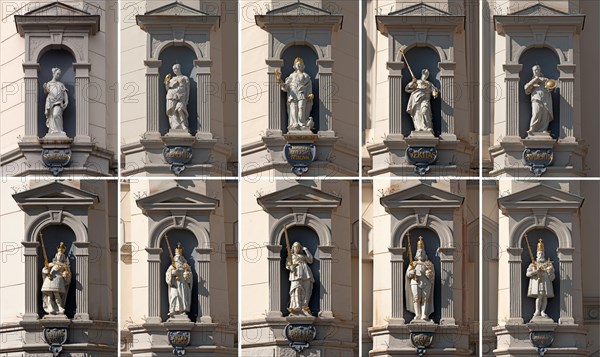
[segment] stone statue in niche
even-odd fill
[[[165,78],[164,82],[167,92],[166,99],[167,103],[166,108],[167,114],[169,121],[170,129],[189,131],[189,124],[188,120],[189,114],[187,107],[189,101],[190,87],[190,83],[189,78],[181,73],[181,68],[180,64],[175,64],[172,69],[174,75],[168,74]]]
[[[410,262],[406,274],[406,302],[407,310],[415,314],[415,318],[411,322],[429,321],[429,316],[433,311],[433,302],[434,290],[435,272],[433,264],[428,258],[425,250],[423,238],[420,236],[417,245],[417,251],[412,259],[412,252],[410,248],[410,237],[409,240],[409,250]]]
[[[434,99],[438,97],[439,91],[432,83],[428,81],[429,73],[428,69],[423,69],[421,75],[421,80],[413,76],[412,81],[406,85],[405,90],[410,96],[406,110],[411,117],[414,125],[414,131],[419,132],[428,132],[433,134],[432,113],[430,100],[431,100],[432,95]]]
[[[66,247],[62,241],[57,248],[57,252],[52,260],[49,264],[46,254],[42,239],[43,250],[45,261],[45,265],[42,271],[43,284],[41,289],[42,293],[43,308],[46,313],[53,315],[64,314],[66,299],[71,279],[71,273],[68,258],[65,253]]]
[[[550,123],[553,119],[553,113],[551,92],[556,88],[556,80],[544,77],[541,71],[541,67],[537,65],[532,66],[533,73],[533,77],[525,86],[525,94],[531,95],[532,115],[528,132],[527,130],[528,135],[533,135],[536,133],[548,134],[548,128]]]
[[[293,63],[294,72],[287,77],[283,82],[279,70],[274,73],[281,85],[281,90],[287,92],[288,131],[309,130],[313,129],[314,123],[310,114],[313,104],[314,95],[312,91],[312,81],[310,76],[304,72],[305,66],[302,58],[297,57]]]
[[[66,136],[63,127],[63,114],[69,103],[68,95],[68,91],[63,83],[59,81],[61,75],[61,71],[58,67],[52,69],[53,76],[51,81],[43,84],[43,89],[47,96],[45,106],[46,125],[48,129],[47,136]]]
[[[193,279],[191,268],[187,261],[183,256],[183,248],[179,242],[175,249],[175,254],[172,258],[172,263],[166,272],[166,282],[169,288],[169,316],[172,318],[182,318],[187,319],[187,315],[190,311],[191,303],[191,294]]]
[[[553,283],[555,276],[555,270],[551,260],[545,258],[544,245],[542,239],[539,239],[537,246],[537,250],[535,260],[532,260],[526,271],[526,275],[530,280],[528,290],[528,297],[536,299],[536,306],[533,319],[540,318],[549,318],[545,311],[548,303],[548,298],[554,298]]]
[[[309,266],[313,261],[313,256],[307,248],[302,246],[299,242],[295,242],[291,248],[291,255],[289,255],[286,264],[286,269],[290,271],[289,275],[290,287],[290,300],[288,310],[291,313],[302,313],[310,315],[309,303],[311,298],[314,279],[312,272]]]

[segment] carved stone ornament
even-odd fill
[[[42,152],[42,161],[44,165],[48,167],[48,169],[54,176],[58,176],[64,169],[64,168],[70,164],[72,155],[72,151],[69,149],[44,149]]]
[[[544,356],[548,349],[552,344],[554,340],[554,333],[551,331],[532,331],[529,336],[532,344],[537,349],[537,353],[541,356]]]
[[[167,163],[171,165],[171,171],[178,175],[185,170],[185,165],[191,162],[193,155],[193,151],[191,146],[166,146],[163,152],[163,155]]]
[[[170,331],[168,334],[168,338],[169,342],[173,348],[173,354],[177,356],[181,356],[185,355],[185,348],[190,344],[191,338],[191,331]]]
[[[436,162],[438,155],[438,150],[434,147],[413,147],[409,146],[406,150],[406,157],[408,162],[415,166],[414,171],[422,177],[430,171],[430,166]]]
[[[315,326],[311,324],[287,324],[284,330],[284,334],[286,338],[290,341],[290,346],[299,353],[306,349],[310,347],[309,343],[316,338],[317,331]]]
[[[292,167],[292,172],[298,176],[300,176],[307,172],[308,172],[309,166],[314,160],[316,156],[316,146],[312,143],[287,143],[284,148],[284,156],[286,160]]]
[[[48,350],[52,353],[54,357],[58,356],[62,350],[62,345],[67,342],[68,332],[67,328],[44,328],[43,332],[43,336],[46,343],[50,346]]]
[[[554,153],[552,149],[534,149],[526,148],[523,152],[523,161],[524,165],[529,166],[531,172],[537,177],[541,176],[546,172],[546,168],[552,165],[554,157]]]
[[[410,335],[411,344],[416,348],[416,352],[419,356],[423,356],[426,352],[427,348],[431,346],[433,339],[433,332],[412,332]]]

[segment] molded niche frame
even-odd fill
[[[81,288],[76,289],[76,312],[73,320],[82,321],[89,321],[89,283],[88,274],[89,270],[88,249],[90,245],[88,231],[89,210],[100,200],[96,194],[88,192],[57,182],[48,184],[12,195],[14,200],[25,214],[25,234],[23,243],[25,260],[25,312],[23,316],[23,322],[30,322],[37,321],[40,317],[37,310],[40,296],[38,281],[41,275],[41,267],[38,266],[39,234],[45,227],[53,225],[64,225],[70,228],[75,234],[75,249],[77,277],[73,277]]]
[[[220,23],[220,16],[207,14],[178,2],[174,2],[150,11],[144,14],[136,16],[136,23],[142,30],[148,33],[146,48],[146,59],[144,63],[146,67],[146,130],[142,140],[160,140],[161,136],[159,122],[160,118],[166,118],[166,114],[159,112],[159,94],[159,85],[163,84],[159,75],[162,62],[159,58],[162,51],[171,46],[185,46],[194,51],[196,59],[193,64],[196,71],[197,95],[197,109],[198,117],[189,120],[197,120],[197,127],[196,140],[210,141],[214,139],[210,127],[211,118],[210,101],[210,81],[212,61],[210,55],[210,37],[211,31],[216,30]]]
[[[196,324],[212,323],[210,291],[210,266],[212,250],[210,236],[210,216],[219,205],[219,200],[177,186],[154,194],[136,201],[137,205],[148,218],[148,245],[146,249],[148,256],[148,317],[145,324],[159,324],[163,322],[161,318],[161,297],[160,290],[167,288],[164,282],[164,272],[160,271],[162,251],[160,243],[165,234],[174,229],[183,229],[192,232],[197,240],[196,251],[198,255],[198,281],[194,281],[194,284],[203,284],[208,293],[204,295],[192,296],[192,299],[197,299],[202,313]]]
[[[582,301],[581,288],[581,270],[573,268],[574,257],[580,242],[578,234],[572,234],[579,231],[579,219],[576,218],[583,201],[582,197],[541,184],[538,184],[530,188],[507,195],[498,199],[498,204],[503,214],[509,218],[509,230],[510,234],[508,251],[508,256],[510,287],[510,314],[506,325],[520,325],[525,323],[522,314],[522,299],[521,282],[525,275],[521,268],[522,259],[521,255],[523,250],[521,242],[527,232],[534,229],[549,229],[558,239],[558,246],[557,253],[560,270],[560,297],[557,293],[556,298],[560,298],[560,316],[558,323],[562,325],[573,325],[584,319],[581,305],[576,301]]]
[[[386,195],[380,199],[380,203],[392,217],[392,227],[389,250],[391,254],[391,292],[392,309],[389,325],[405,325],[403,316],[405,311],[404,294],[404,280],[405,274],[403,270],[404,256],[406,248],[401,246],[403,237],[411,230],[417,228],[427,228],[439,236],[440,244],[439,250],[441,266],[441,278],[442,284],[441,299],[442,303],[440,325],[455,326],[462,315],[462,298],[461,292],[462,270],[460,261],[455,260],[456,243],[454,235],[461,232],[461,227],[455,225],[455,215],[462,205],[464,197],[424,184],[418,184],[406,189]]]
[[[267,318],[277,318],[282,317],[280,288],[281,260],[281,252],[282,246],[280,240],[284,232],[284,227],[304,226],[312,229],[319,237],[318,254],[320,261],[320,277],[321,281],[320,298],[320,310],[317,315],[321,319],[334,319],[332,302],[334,298],[331,287],[331,277],[334,245],[332,239],[332,212],[341,205],[341,198],[311,187],[296,185],[258,198],[257,202],[269,215],[269,245],[267,245],[268,253],[269,311],[267,311]]]

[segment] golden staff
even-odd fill
[[[525,233],[525,237],[529,254],[533,265],[537,272],[537,263],[532,253],[528,239],[528,235],[526,234]],[[537,273],[538,277],[536,278],[539,279],[539,270]]]
[[[416,78],[410,66],[409,62],[408,62],[402,49],[400,49],[401,54],[405,62],[406,63],[409,70],[413,79],[415,79]]]
[[[289,261],[288,265],[292,265],[290,264],[292,261],[292,256],[290,244],[287,229],[285,225],[284,226],[284,231],[286,242],[286,246],[288,254],[287,260]]]
[[[413,269],[415,268],[413,258],[412,250],[410,240],[410,232],[407,232],[407,240],[408,248],[409,260],[409,264]],[[413,275],[413,280],[416,280],[416,272],[414,276]]]
[[[42,252],[43,252],[45,268],[48,269],[49,269],[49,264],[47,255],[44,241],[42,232],[40,230],[39,235],[42,246]],[[52,277],[49,271],[48,278],[50,280],[52,280]]]
[[[168,250],[172,261],[172,265],[173,269],[177,270],[176,265],[174,260],[174,256],[171,248],[169,243],[167,234],[165,232],[165,238]],[[176,276],[176,280],[179,280],[179,276]]]

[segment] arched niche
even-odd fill
[[[192,258],[196,271],[194,282],[196,289],[191,299],[196,300],[193,306],[197,306],[195,319],[195,323],[209,323],[213,321],[210,315],[210,257],[212,250],[210,243],[210,214],[218,207],[219,201],[182,187],[176,186],[141,199],[136,202],[142,213],[148,217],[148,245],[146,249],[148,256],[148,314],[147,323],[159,323],[164,322],[168,311],[165,274],[170,261],[170,257],[164,241],[167,234],[173,251],[179,236],[184,246],[184,254],[189,264]]]
[[[51,225],[47,225],[40,230],[43,236],[45,251],[49,263],[51,263],[57,252],[60,242],[63,242],[66,247],[65,253],[69,261],[70,269],[72,275],[71,280],[66,297],[65,308],[65,315],[72,319],[77,311],[76,290],[81,290],[82,287],[78,280],[76,249],[75,243],[77,239],[75,233],[66,224],[55,224]],[[37,235],[39,244],[38,248],[39,250],[37,264],[39,271],[40,277],[37,290],[38,292],[38,303],[37,310],[40,317],[47,315],[43,308],[42,298],[43,294],[41,290],[43,283],[41,272],[45,265],[43,248],[41,242],[41,237]]]
[[[72,285],[76,282],[75,297],[70,300],[76,303],[73,318],[80,320],[89,320],[88,292],[89,288],[88,274],[89,268],[89,247],[88,228],[89,211],[94,204],[98,202],[98,195],[58,182],[54,182],[49,184],[36,187],[14,195],[13,198],[26,215],[23,241],[25,261],[25,313],[22,320],[33,321],[40,318],[39,311],[41,279],[41,270],[43,266],[43,255],[40,248],[39,234],[50,234],[49,239],[58,233],[58,242],[62,241],[67,243],[67,239],[62,240],[62,234],[69,238],[71,245],[67,248],[75,254],[75,264],[70,268],[78,273],[73,276]],[[47,249],[51,249],[50,243],[46,243]],[[54,256],[48,255],[49,261]],[[52,245],[57,245],[55,240]]]
[[[421,79],[421,70],[428,69],[430,73],[428,79],[433,85],[441,91],[440,72],[438,65],[440,61],[440,54],[429,46],[415,47],[405,51],[406,59],[410,65],[414,75],[417,79]],[[432,95],[430,104],[431,104],[433,126],[434,134],[438,137],[441,133],[441,129],[442,121],[441,117],[442,109],[442,97],[440,96],[434,99]],[[406,85],[412,81],[412,76],[407,65],[402,70],[402,103],[408,103],[411,94],[405,91]],[[412,120],[404,104],[402,112],[402,134],[407,137],[414,128]],[[404,60],[401,56],[400,61]]]
[[[184,45],[176,46],[172,44],[163,48],[158,57],[161,62],[159,74],[159,79],[163,80],[169,74],[173,75],[173,67],[176,63],[180,65],[182,74],[189,78],[190,86],[189,99],[187,109],[189,114],[188,118],[190,134],[195,135],[198,129],[198,87],[197,78],[198,68],[194,65],[197,55],[193,48],[184,43]],[[166,95],[167,91],[164,82],[159,87],[159,92],[157,100],[159,104],[159,130],[162,136],[169,132],[170,126],[166,111]]]
[[[522,66],[522,68],[519,79],[519,132],[520,137],[525,138],[530,125],[532,111],[531,100],[531,96],[526,94],[524,87],[533,77],[532,67],[535,65],[540,65],[543,76],[558,81],[560,74],[558,67],[561,61],[555,51],[547,47],[532,47],[520,53],[519,62]],[[560,108],[561,100],[560,87],[558,87],[551,92],[553,108],[553,119],[550,123],[548,130],[553,138],[558,138],[560,135]]]
[[[196,250],[199,246],[199,241],[193,233],[188,229],[172,229],[167,232],[171,250],[174,254],[175,248],[180,242],[183,249],[183,255],[192,270],[193,280],[191,296],[192,296],[190,310],[188,316],[192,322],[196,322],[201,314],[201,306],[199,306],[199,299],[197,297],[201,295],[208,296],[208,291],[204,283],[201,287],[200,283],[205,282],[203,278],[199,276],[199,265],[200,255]],[[166,273],[172,262],[166,240],[161,238],[159,245],[162,250],[160,257],[160,268],[162,283],[167,289],[161,289],[160,304],[160,317],[164,321],[168,320],[169,304],[169,289],[166,280]]]
[[[320,291],[322,287],[320,273],[320,258],[318,250],[319,242],[319,238],[316,232],[308,226],[293,226],[288,229],[288,234],[290,245],[290,249],[294,242],[299,242],[302,246],[307,248],[313,256],[313,263],[309,265],[314,279],[312,294],[309,305],[312,315],[317,316],[320,310]],[[280,239],[280,243],[282,247],[281,253],[280,268],[282,272],[280,279],[281,312],[284,316],[289,314],[287,308],[289,305],[289,291],[290,287],[289,272],[286,268],[286,264],[288,255],[286,244],[285,232]]]
[[[210,90],[211,61],[210,50],[211,46],[210,39],[212,30],[218,29],[220,17],[215,15],[211,15],[176,1],[151,10],[142,15],[136,15],[136,24],[148,34],[145,63],[146,69],[146,132],[143,138],[158,140],[168,129],[168,121],[162,121],[166,116],[164,108],[164,77],[176,62],[182,65],[182,73],[190,78],[190,101],[188,105],[190,130],[197,138],[212,139],[211,129]],[[177,27],[171,27],[176,23]]]
[[[301,2],[295,3],[275,8],[261,15],[255,15],[256,24],[269,33],[267,64],[269,105],[268,110],[268,120],[267,136],[280,135],[286,130],[287,125],[283,125],[287,116],[283,102],[277,100],[281,95],[280,84],[275,74],[277,70],[283,72],[289,64],[285,62],[284,54],[289,48],[301,45],[310,47],[317,56],[315,62],[318,67],[318,82],[313,82],[313,90],[318,91],[319,96],[315,95],[313,110],[318,106],[318,111],[314,113],[313,120],[318,121],[318,131],[334,137],[333,124],[333,84],[332,80],[334,61],[332,57],[332,34],[341,28],[343,16],[335,14],[317,7],[309,6]],[[309,64],[306,58],[304,64]]]
[[[282,316],[282,311],[288,307],[282,305],[283,288],[281,286],[282,267],[281,269],[282,251],[286,249],[280,240],[283,235],[285,226],[289,230],[295,227],[306,227],[315,233],[318,240],[317,252],[313,255],[318,258],[320,279],[321,284],[319,288],[319,308],[318,317],[323,318],[334,318],[332,305],[333,299],[331,288],[331,275],[333,259],[332,255],[334,248],[331,229],[333,210],[340,206],[342,199],[314,188],[303,185],[295,185],[258,198],[257,202],[269,215],[269,243],[266,247],[268,251],[269,310],[267,316],[276,318]]]
[[[52,68],[58,68],[62,71],[59,81],[63,83],[68,91],[69,104],[63,113],[63,129],[68,137],[74,138],[76,134],[76,108],[77,106],[75,72],[73,65],[76,61],[71,51],[64,49],[51,49],[41,54],[39,61],[40,71],[39,69],[38,101],[37,124],[37,137],[44,137],[48,131],[46,124],[45,108],[47,95],[43,88],[44,83],[51,81],[53,77]]]
[[[304,60],[305,72],[310,76],[312,83],[312,89],[314,96],[313,105],[310,114],[314,121],[313,132],[318,132],[319,128],[319,103],[320,99],[319,92],[318,64],[317,66],[318,55],[311,46],[304,44],[295,44],[285,48],[281,55],[283,61],[283,65],[281,69],[281,76],[283,81],[294,71],[293,67],[295,58],[299,57]],[[282,102],[280,115],[282,122],[280,124],[283,132],[287,132],[288,119],[287,104],[287,93],[281,90],[281,98]]]
[[[545,248],[544,252],[546,259],[550,259],[553,263],[555,274],[555,279],[552,284],[553,288],[554,297],[548,299],[548,304],[545,312],[551,317],[553,321],[558,321],[560,317],[560,301],[561,297],[560,282],[560,271],[559,260],[557,255],[559,244],[557,236],[550,230],[546,228],[540,229],[533,229],[527,232],[530,249],[535,259],[537,252],[538,239],[542,238]],[[522,315],[525,322],[530,321],[533,316],[535,309],[535,298],[528,297],[528,288],[531,280],[524,275],[528,267],[531,263],[531,259],[529,253],[527,240],[522,237],[521,244],[522,251],[521,256],[521,270],[523,273],[523,278],[521,282],[522,300]]]
[[[423,237],[425,249],[428,258],[434,265],[435,274],[433,302],[434,309],[433,313],[429,316],[431,320],[438,324],[440,323],[442,302],[441,293],[442,282],[441,279],[441,263],[438,251],[440,244],[440,240],[438,236],[433,230],[425,228],[417,228],[410,231],[410,243],[413,256],[413,259],[417,249],[417,244],[419,237]],[[406,247],[405,253],[408,255],[404,261],[402,270],[405,275],[410,263],[408,245],[408,238],[406,235],[402,242],[402,247]],[[412,304],[412,301],[405,301],[405,307],[403,317],[405,321],[410,321],[414,318],[414,314],[408,311],[408,304]],[[410,289],[410,286],[405,286],[405,289]]]
[[[25,88],[25,133],[24,142],[37,142],[41,129],[45,127],[45,122],[40,124],[39,108],[44,106],[39,101],[42,94],[41,85],[50,74],[42,66],[48,52],[64,50],[68,51],[72,57],[68,66],[74,73],[74,79],[69,78],[60,81],[66,84],[75,83],[74,87],[69,94],[73,102],[66,111],[68,127],[66,131],[68,136],[73,138],[78,142],[91,142],[89,123],[88,89],[89,85],[91,65],[89,57],[89,48],[90,36],[96,35],[100,30],[100,15],[93,15],[75,7],[58,2],[54,2],[39,7],[23,15],[15,15],[15,20],[19,34],[25,38],[25,60],[23,64]],[[63,75],[69,77],[68,69],[61,64]],[[57,59],[52,55],[48,55],[47,59]]]

